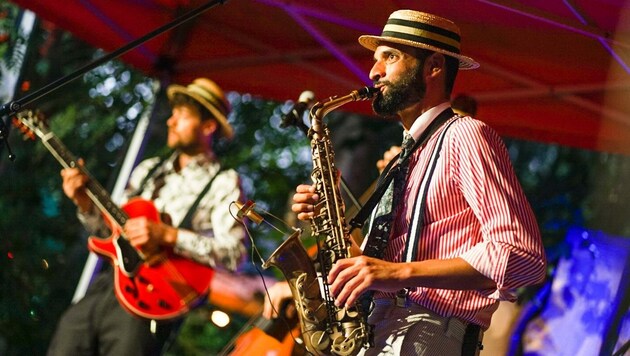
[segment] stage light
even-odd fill
[[[213,323],[217,326],[221,328],[225,327],[229,324],[231,320],[229,315],[226,313],[222,311],[218,310],[214,310],[211,314],[210,318]]]

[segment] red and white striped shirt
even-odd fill
[[[546,260],[539,230],[533,213],[513,170],[507,150],[502,140],[495,131],[480,121],[467,116],[456,120],[446,132],[439,159],[428,189],[423,224],[418,243],[417,260],[462,258],[478,271],[496,282],[497,288],[492,290],[453,290],[418,287],[410,290],[409,299],[446,317],[454,316],[486,328],[490,325],[491,315],[497,309],[499,300],[515,300],[513,289],[543,281],[545,274]],[[386,261],[404,262],[404,252],[412,217],[413,207],[418,196],[423,175],[445,124],[421,147],[410,158],[405,200],[397,207],[396,218],[384,257]],[[417,139],[426,127],[449,104],[443,104],[425,113],[417,120],[419,128],[413,127],[410,133]],[[377,292],[374,299],[394,297],[394,293]]]

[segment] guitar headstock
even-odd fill
[[[12,120],[13,125],[17,128],[24,134],[25,138],[29,139],[34,140],[36,135],[41,138],[45,136],[49,132],[44,115],[40,111],[36,110],[25,110],[16,114],[16,115]]]

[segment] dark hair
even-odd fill
[[[214,115],[211,114],[209,110],[193,98],[187,95],[180,93],[175,93],[169,101],[170,107],[183,106],[191,106],[197,109],[200,115],[202,120],[214,119]]]
[[[457,74],[459,69],[459,60],[456,58],[451,56],[445,55],[445,60],[446,58],[445,65],[446,69],[445,82],[445,87],[446,93],[450,96],[452,92]]]
[[[459,68],[459,61],[457,58],[447,55],[442,55],[445,59],[445,87],[446,93],[449,97],[451,95]],[[423,66],[426,59],[432,54],[437,53],[423,48],[411,47],[415,49],[415,55],[420,61]]]

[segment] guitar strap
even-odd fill
[[[157,171],[162,165],[170,156],[171,155],[166,155],[168,156],[161,157],[155,165],[151,167],[151,168],[147,173],[144,178],[141,182],[138,187],[133,193],[129,194],[130,197],[134,197],[140,195],[148,181],[154,176]]]
[[[221,165],[219,169],[216,173],[208,182],[199,194],[189,209],[187,213],[180,223],[178,228],[189,229],[189,231],[192,227],[192,218],[202,198],[206,195],[215,179],[224,169]],[[145,177],[141,182],[136,190],[129,196],[131,197],[140,195],[146,185],[151,178],[154,178],[154,176],[158,170],[163,164],[171,155],[166,155],[168,156],[161,157],[158,161],[147,173]]]
[[[209,190],[216,177],[225,169],[221,165],[219,169],[216,173],[208,182],[202,191],[198,194],[197,198],[193,204],[192,204],[183,220],[180,223],[178,227],[185,229],[192,229],[192,218],[200,202]]]

